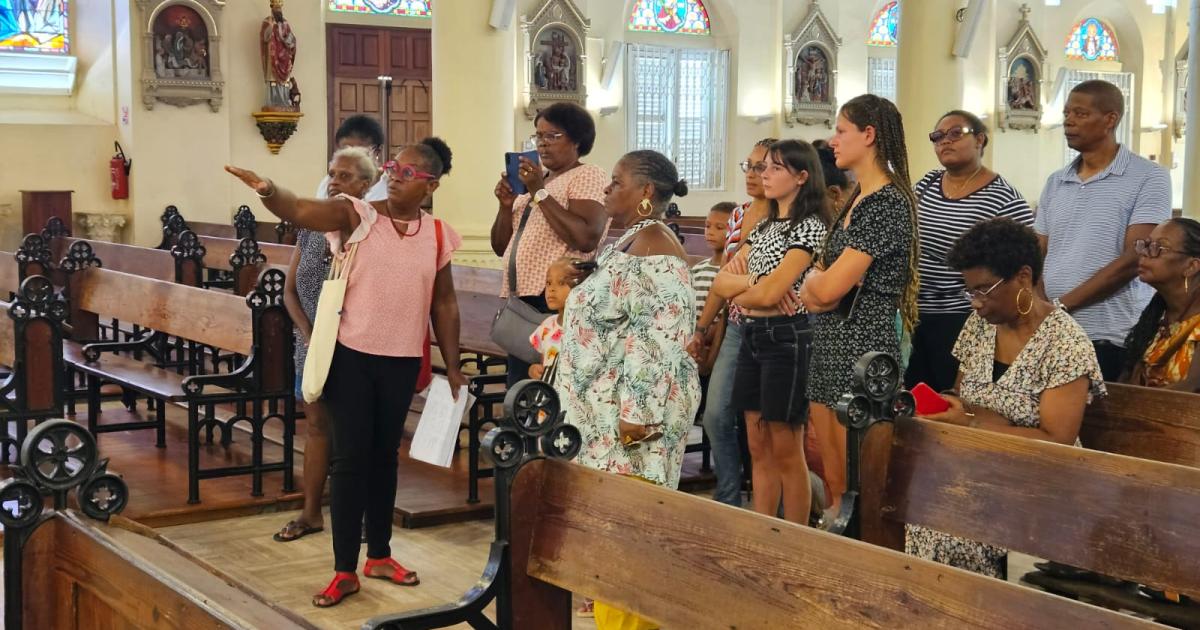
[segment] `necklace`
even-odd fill
[[[962,195],[962,193],[966,188],[982,170],[983,166],[984,165],[980,164],[971,176],[965,181],[959,185],[955,193],[956,198],[960,198]]]
[[[385,206],[385,211],[396,234],[402,239],[409,237],[416,237],[420,232],[423,225],[423,214],[419,211],[417,220],[418,224],[417,229],[411,234],[407,233],[408,226],[411,224],[411,221],[401,221],[392,216],[389,208]],[[405,231],[400,231],[396,224],[399,221],[405,223]]]

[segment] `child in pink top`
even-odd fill
[[[562,311],[567,297],[572,287],[571,280],[577,273],[572,271],[572,258],[562,257],[553,262],[547,271],[545,295],[548,308],[555,313],[547,318],[535,331],[530,339],[532,345],[542,356],[542,363],[530,366],[529,377],[533,379],[552,381],[553,375],[548,379],[543,378],[547,370],[553,367],[560,351],[563,332],[561,325],[563,316]]]

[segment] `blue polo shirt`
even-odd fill
[[[1045,185],[1033,225],[1037,233],[1048,237],[1048,250],[1044,267],[1046,291],[1050,299],[1057,299],[1079,286],[1117,258],[1123,251],[1127,227],[1138,224],[1159,224],[1171,217],[1171,187],[1169,174],[1164,168],[1132,152],[1121,144],[1115,158],[1105,170],[1085,181],[1080,180],[1077,171],[1081,158],[1050,176]],[[1128,333],[1153,295],[1153,289],[1136,278],[1107,299],[1072,313],[1093,341],[1108,341],[1123,346]]]

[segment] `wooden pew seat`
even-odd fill
[[[100,354],[95,361],[88,361],[84,353],[85,346],[77,342],[68,341],[63,344],[64,361],[71,366],[73,370],[107,381],[120,383],[122,387],[132,390],[151,398],[173,402],[185,401],[187,397],[183,388],[186,375],[173,370],[157,367],[151,363],[133,358],[126,355]],[[211,393],[230,393],[227,389],[211,386],[206,389]]]

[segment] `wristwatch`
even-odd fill
[[[539,205],[541,203],[550,196],[550,194],[547,189],[543,188],[534,193],[532,199],[535,206]]]

